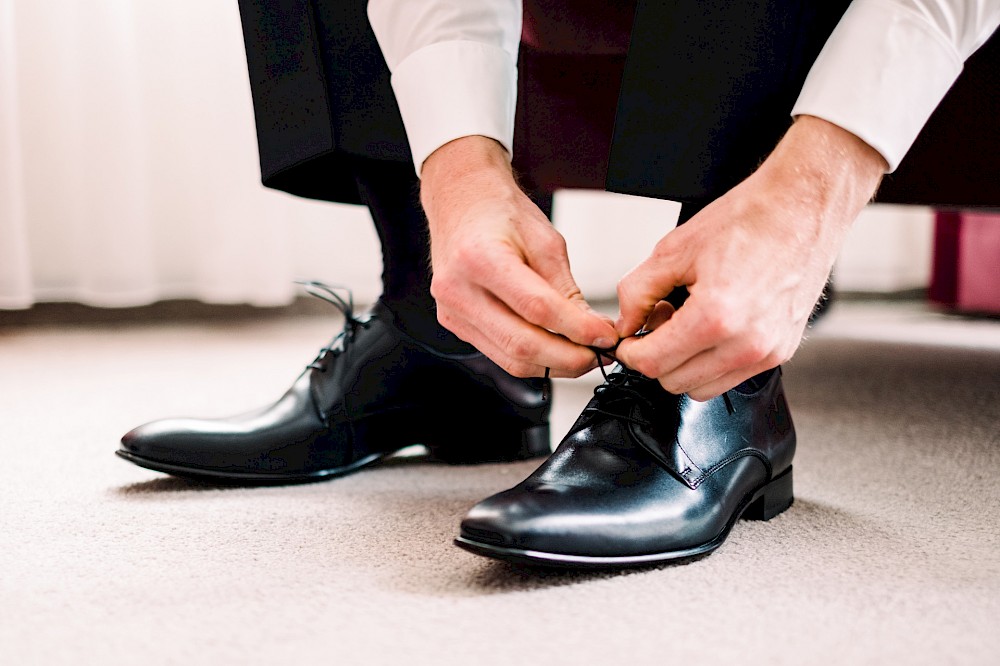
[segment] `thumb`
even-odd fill
[[[551,285],[556,291],[569,300],[582,311],[600,322],[594,330],[600,333],[599,338],[605,342],[602,346],[611,347],[617,340],[614,321],[608,316],[593,309],[585,299],[571,271],[568,257],[564,250],[560,252],[555,252],[545,256],[533,262],[533,266],[537,273]]]
[[[676,287],[688,284],[685,273],[676,263],[666,261],[662,258],[653,256],[646,260],[622,278],[617,287],[620,311],[620,315],[615,325],[618,335],[623,338],[633,335],[644,326],[658,304]]]
[[[644,329],[648,331],[652,331],[669,320],[673,315],[676,310],[672,304],[664,300],[662,300],[655,305],[653,310],[644,325]]]

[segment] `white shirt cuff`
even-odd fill
[[[516,63],[505,49],[476,41],[445,41],[431,44],[416,50],[399,63],[393,71],[391,82],[402,116],[418,177],[424,162],[433,151],[452,140],[466,136],[479,135],[495,139],[512,155],[517,86]]]
[[[878,151],[887,160],[889,173],[895,170],[934,110],[963,69],[963,59],[949,39],[918,13],[889,0],[869,0],[862,2],[856,1],[850,6],[812,67],[792,112],[793,117],[805,114],[819,117],[853,133]]]

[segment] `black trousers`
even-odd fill
[[[848,0],[639,0],[621,88],[608,168],[607,189],[634,194],[700,203],[716,198],[750,174],[769,152],[790,124],[789,112],[813,61],[848,4]],[[408,163],[410,154],[386,65],[366,17],[366,0],[239,0],[255,109],[263,184],[308,198],[360,203],[350,166],[352,157]],[[967,63],[966,71],[935,114],[898,171],[886,180],[878,196],[883,201],[951,206],[1000,206],[1000,122],[1000,39],[996,36]]]

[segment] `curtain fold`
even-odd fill
[[[72,1],[42,4],[33,0],[0,0],[0,308],[24,308],[38,301],[74,301],[103,306],[130,306],[167,298],[274,305],[288,302],[297,293],[293,281],[303,267],[291,248],[310,222],[365,224],[365,211],[351,207],[313,204],[270,192],[260,186],[253,118],[236,4],[180,0],[169,3],[137,3],[132,0]],[[367,233],[362,233],[363,255],[373,254]]]
[[[23,180],[21,174],[22,154],[17,106],[14,102],[18,85],[15,63],[17,46],[14,31],[14,0],[0,0],[0,308],[25,308],[32,303],[30,270]]]

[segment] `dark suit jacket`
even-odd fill
[[[747,176],[770,151],[790,123],[789,112],[812,62],[849,3],[845,0],[691,0],[613,0],[525,0],[514,161],[529,189],[550,191],[558,187],[606,188],[640,195],[701,202],[715,198]],[[386,65],[366,17],[366,0],[239,0],[255,109],[263,184],[309,198],[358,203],[351,161],[365,159],[409,163],[410,154]],[[963,206],[1000,206],[1000,37],[996,36],[967,62],[966,70],[934,115],[897,172],[887,178],[879,194],[880,201]]]

